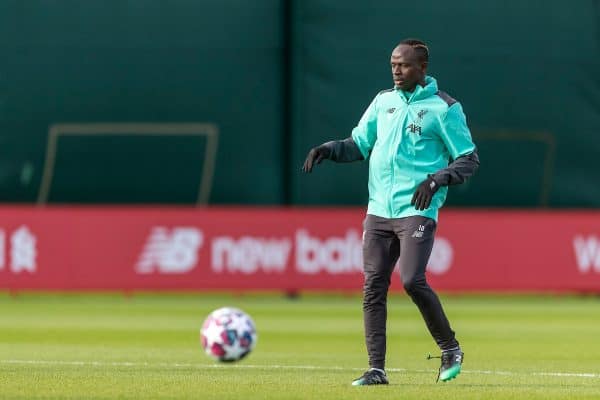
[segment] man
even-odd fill
[[[363,251],[365,276],[363,306],[365,337],[370,369],[351,383],[357,385],[388,384],[385,369],[387,303],[387,294],[393,269],[398,259],[403,286],[419,309],[432,336],[442,352],[438,380],[447,381],[454,378],[460,373],[463,355],[438,298],[426,281],[425,270],[433,246],[438,210],[444,204],[448,186],[462,183],[476,171],[480,162],[461,105],[447,94],[438,90],[436,79],[426,75],[429,53],[427,45],[418,39],[405,39],[391,53],[391,66],[394,88],[380,92],[369,106],[349,138],[325,143],[310,150],[303,166],[303,172],[311,172],[313,167],[324,159],[340,162],[349,162],[369,158],[369,202],[364,227]]]

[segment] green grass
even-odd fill
[[[132,297],[114,295],[21,294],[15,297],[0,293],[0,399],[336,399],[563,399],[600,398],[600,299],[595,297],[513,296],[443,296],[442,300],[465,353],[463,372],[457,379],[447,383],[435,383],[439,360],[425,360],[427,353],[437,354],[437,350],[412,302],[406,296],[392,296],[389,302],[388,345],[388,372],[391,385],[383,387],[352,387],[349,383],[367,367],[362,331],[361,300],[359,296],[327,296],[307,295],[293,301],[277,295],[161,295],[137,294]],[[259,336],[257,348],[246,360],[236,364],[216,364],[205,356],[199,345],[199,326],[208,312],[225,305],[241,307],[252,315],[257,325]]]

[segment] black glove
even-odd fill
[[[424,210],[428,208],[434,195],[440,187],[431,177],[429,177],[419,185],[413,196],[411,201],[411,205],[414,205],[417,210]]]
[[[322,160],[330,157],[331,153],[331,149],[327,146],[321,145],[310,150],[305,160],[302,170],[307,173],[311,172],[314,165],[321,163]]]

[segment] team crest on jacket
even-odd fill
[[[422,109],[418,111],[416,120],[411,123],[411,124],[407,126],[407,128],[411,133],[415,133],[421,135],[422,131],[421,125],[416,124],[418,123],[422,123],[423,122],[423,118],[428,112],[428,110]]]

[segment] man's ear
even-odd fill
[[[421,69],[424,74],[426,73],[428,65],[428,62],[422,62],[421,65]]]

